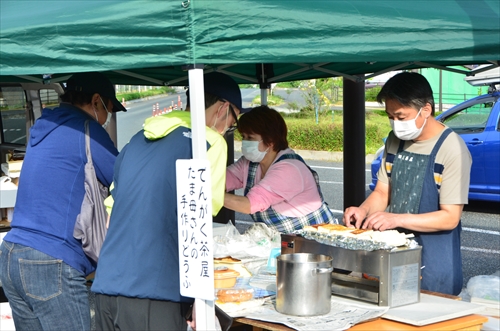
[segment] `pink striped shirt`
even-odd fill
[[[280,214],[291,217],[300,217],[308,214],[320,208],[322,202],[314,178],[312,174],[305,164],[298,160],[290,159],[286,159],[271,165],[263,179],[260,165],[257,169],[255,180],[255,184],[249,192],[247,196],[250,202],[252,214],[256,212],[266,210],[271,206]],[[249,167],[249,162],[245,157],[241,157],[237,162],[229,166],[226,171],[226,191],[230,191],[245,188],[247,180]],[[290,148],[277,153],[276,160],[283,154],[295,153]]]

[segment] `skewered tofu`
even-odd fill
[[[340,236],[349,237],[366,240],[371,240],[384,243],[394,247],[406,245],[408,237],[412,237],[412,235],[406,235],[405,233],[401,233],[396,230],[376,231],[368,229],[359,229],[351,228],[338,224],[321,224],[319,225],[307,226],[302,229],[305,231],[316,232]]]

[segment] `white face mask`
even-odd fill
[[[222,133],[218,131],[216,127],[218,118],[216,116],[216,118],[213,125],[211,126],[211,130],[212,129],[217,132],[219,132],[223,137],[229,128],[228,123],[227,125],[229,110],[229,106],[228,109],[226,111],[226,120],[225,127],[222,132]]]
[[[395,121],[391,119],[390,120],[391,127],[396,137],[402,140],[411,140],[415,139],[419,137],[426,123],[426,118],[421,128],[417,128],[416,121],[422,109],[421,107],[415,118],[411,120],[403,121]]]
[[[107,113],[107,117],[105,122],[106,123],[102,124],[102,126],[105,130],[106,128],[109,124],[112,116],[112,113],[108,111],[108,110],[101,97],[100,99]],[[96,115],[96,121],[97,119],[97,113]]]
[[[258,146],[260,142],[261,141],[256,141],[242,140],[242,153],[249,161],[254,162],[261,162],[267,153],[267,152],[269,148],[265,151],[263,152],[259,151]]]

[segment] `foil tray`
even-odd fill
[[[300,235],[305,238],[310,240],[314,240],[320,243],[336,247],[340,247],[345,249],[354,250],[359,250],[372,251],[384,249],[385,250],[391,250],[396,248],[407,247],[413,247],[418,246],[417,242],[413,240],[407,239],[405,245],[399,246],[391,246],[384,242],[375,241],[367,239],[357,238],[345,236],[338,235],[334,235],[322,232],[315,232],[309,231],[299,230],[294,232],[294,234]]]

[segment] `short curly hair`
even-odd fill
[[[248,113],[243,114],[239,119],[238,131],[241,133],[252,134],[259,134],[265,144],[273,144],[273,150],[278,152],[287,148],[288,148],[287,133],[287,126],[281,114],[274,109],[264,105],[262,105],[251,109]]]

